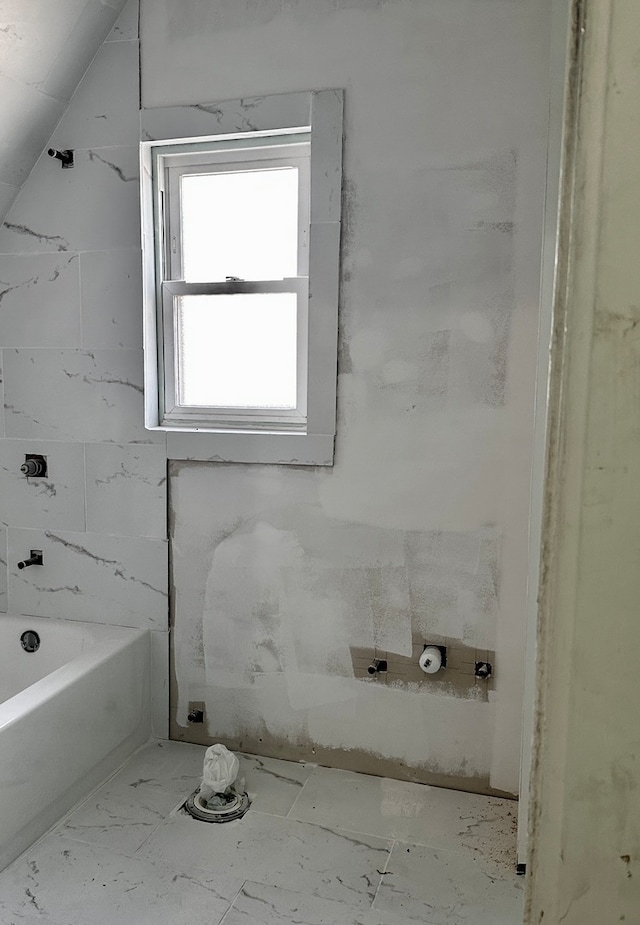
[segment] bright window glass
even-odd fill
[[[266,280],[297,276],[298,269],[298,169],[294,167],[183,175],[181,179],[182,239],[183,279],[187,282],[221,281],[228,277],[237,277],[243,280]]]
[[[297,402],[297,297],[295,293],[263,293],[259,294],[191,295],[176,297],[176,352],[178,379],[178,401],[181,405],[192,406],[293,409]]]

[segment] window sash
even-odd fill
[[[187,283],[183,281],[165,281],[162,286],[162,318],[159,327],[159,349],[162,353],[163,386],[161,396],[160,418],[163,423],[175,425],[183,424],[192,428],[199,423],[203,429],[216,429],[217,424],[223,429],[285,430],[295,432],[305,432],[307,420],[308,342],[308,280],[305,276],[279,280],[255,281],[235,281],[212,283]],[[297,368],[296,407],[292,409],[255,408],[222,406],[190,406],[177,402],[177,298],[186,295],[221,295],[288,292],[297,294],[296,344]]]
[[[310,150],[308,142],[286,144],[211,151],[195,150],[185,154],[157,154],[158,199],[160,203],[159,218],[162,225],[162,259],[160,268],[162,279],[183,280],[182,257],[180,182],[182,176],[197,174],[240,172],[256,169],[298,168],[298,274],[302,276],[308,275],[309,226],[310,222]],[[298,136],[284,136],[294,138]]]

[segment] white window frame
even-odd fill
[[[176,145],[156,146],[152,154],[156,248],[157,305],[161,316],[158,324],[159,384],[159,422],[166,426],[189,426],[212,429],[237,429],[299,431],[304,433],[307,425],[308,279],[309,193],[309,134],[296,132],[283,136],[258,136],[251,139],[252,143],[238,148],[233,141],[220,142],[216,139],[195,145]],[[297,398],[295,409],[275,411],[263,408],[235,409],[227,407],[189,406],[178,402],[177,321],[175,314],[176,299],[181,295],[255,294],[276,292],[295,293],[297,298]],[[232,280],[228,278],[198,282],[185,282],[182,264],[180,182],[183,176],[195,173],[238,172],[258,167],[267,168],[297,167],[299,180],[297,277],[276,280]]]
[[[168,458],[332,466],[334,457],[342,133],[342,91],[315,91],[214,104],[141,110],[141,186],[144,282],[145,427],[166,432]],[[298,308],[298,399],[295,409],[278,411],[254,409],[207,409],[179,406],[175,399],[173,345],[175,336],[174,297],[185,294],[249,293],[271,291],[296,292]],[[245,169],[256,161],[271,166],[297,165],[300,177],[298,276],[284,280],[220,280],[191,283],[183,282],[179,248],[172,248],[171,214],[175,214],[175,178],[191,169],[200,171],[203,161],[213,170]]]

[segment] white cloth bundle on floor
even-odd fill
[[[204,795],[205,790],[214,793],[224,793],[231,787],[237,778],[239,767],[239,759],[222,744],[214,744],[207,749],[204,760],[201,791]]]

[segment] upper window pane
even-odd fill
[[[238,277],[244,280],[266,280],[298,276],[298,169],[294,167],[275,168],[183,175],[181,179],[182,245],[183,279],[188,282],[221,281],[228,277]]]
[[[177,321],[178,401],[180,405],[247,408],[295,409],[297,402],[297,298],[295,293],[263,293],[224,295],[192,295],[176,297]]]

